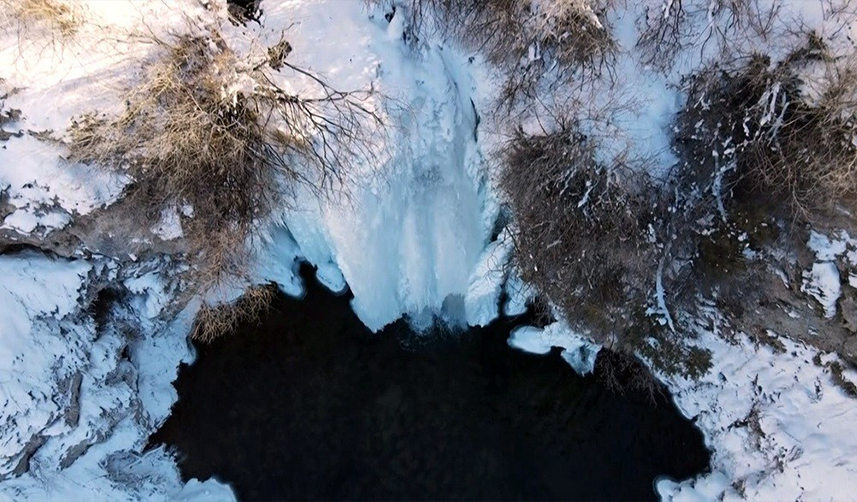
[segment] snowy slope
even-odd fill
[[[71,4],[86,21],[71,39],[61,42],[53,37],[38,23],[33,26],[14,25],[0,31],[0,79],[0,95],[8,94],[3,107],[22,111],[22,120],[5,128],[15,131],[30,131],[46,137],[61,138],[73,118],[91,112],[108,113],[121,109],[123,89],[134,76],[140,61],[149,49],[146,44],[121,41],[133,26],[139,28],[142,18],[159,19],[161,30],[182,21],[181,13],[154,2],[111,2],[109,6],[103,2],[91,1]],[[5,191],[15,210],[2,221],[0,227],[26,234],[44,235],[69,224],[75,215],[84,215],[115,201],[128,180],[122,175],[59,160],[65,153],[58,143],[38,140],[33,135],[26,134],[7,140],[0,151],[0,193]],[[187,5],[188,16],[200,8]]]
[[[192,495],[208,495],[220,500],[231,498],[231,491],[215,482],[182,484],[173,460],[161,451],[140,455],[147,438],[157,424],[165,419],[176,396],[171,386],[179,362],[191,359],[184,339],[188,320],[187,314],[167,329],[153,318],[159,313],[159,299],[165,296],[159,274],[153,272],[126,282],[132,293],[127,303],[106,314],[109,322],[100,327],[93,316],[92,300],[98,286],[117,281],[117,265],[109,261],[70,261],[50,258],[36,253],[27,253],[0,257],[0,356],[3,384],[0,388],[0,481],[0,499],[112,500],[171,499]]]
[[[76,114],[121,110],[123,85],[135,76],[149,48],[138,42],[118,41],[124,32],[146,26],[160,33],[185,26],[185,16],[223,24],[224,36],[237,48],[276,43],[283,32],[293,48],[289,61],[318,73],[342,90],[374,88],[378,93],[367,104],[384,117],[387,127],[376,139],[374,159],[354,166],[349,194],[341,200],[321,200],[299,193],[298,208],[277,215],[259,239],[257,281],[275,280],[288,295],[300,296],[304,290],[296,271],[301,258],[317,265],[320,279],[335,292],[350,287],[355,310],[368,327],[376,330],[404,315],[423,327],[438,317],[456,323],[487,325],[503,308],[508,315],[522,313],[534,293],[506,263],[511,252],[507,233],[490,242],[499,206],[490,183],[489,155],[513,124],[492,122],[490,109],[496,88],[480,58],[430,37],[416,48],[404,42],[403,16],[384,17],[390,10],[353,0],[266,0],[261,25],[233,26],[224,22],[222,1],[210,12],[195,1],[91,1],[82,3],[91,21],[61,50],[45,42],[19,45],[15,33],[4,33],[0,58],[5,86],[21,88],[4,105],[24,112],[17,130],[62,131]],[[141,455],[147,436],[165,419],[176,396],[171,384],[180,362],[192,359],[186,340],[193,305],[177,317],[164,310],[177,290],[170,277],[169,258],[140,264],[122,257],[63,260],[25,252],[0,259],[0,498],[132,500],[232,498],[231,490],[215,481],[181,483],[174,460],[160,449]],[[657,488],[664,498],[709,500],[721,497],[755,499],[848,499],[857,487],[857,405],[833,383],[829,367],[815,363],[836,359],[782,338],[783,353],[742,338],[727,342],[715,332],[702,330],[698,342],[711,350],[715,368],[698,382],[665,378],[680,409],[698,423],[714,453],[712,473],[678,484],[662,479]],[[128,179],[61,160],[62,147],[26,135],[6,141],[0,151],[0,186],[14,210],[2,220],[2,228],[24,235],[46,237],[82,216],[116,201]],[[620,85],[635,101],[602,133],[634,145],[660,168],[671,162],[667,126],[681,99],[677,79],[701,60],[684,53],[672,73],[660,74],[639,66],[633,53],[643,3],[629,2],[628,10],[612,14],[617,37],[628,52],[619,59]],[[563,346],[566,359],[581,373],[591,371],[598,348],[559,322],[542,329],[522,328],[508,342],[517,349],[540,352]],[[806,273],[806,289],[829,311],[842,289],[829,265],[845,252],[816,236],[818,260]],[[97,290],[107,286],[126,292],[98,323],[90,306]],[[166,214],[157,232],[167,239],[182,235],[175,214]],[[831,23],[809,2],[795,1],[787,5],[807,12],[808,22]],[[281,82],[298,91],[305,82],[284,69]]]
[[[724,498],[730,500],[849,500],[853,498],[857,474],[857,409],[854,398],[832,383],[830,370],[816,363],[818,357],[823,363],[838,359],[833,355],[827,355],[784,338],[779,338],[786,352],[778,353],[767,345],[757,346],[744,336],[732,344],[711,333],[705,333],[699,342],[713,351],[714,368],[698,382],[667,380],[675,401],[685,415],[696,420],[697,425],[705,432],[708,445],[714,452],[712,472],[693,480],[677,484],[665,479],[656,486],[664,498],[674,500],[708,500]]]
[[[180,362],[192,360],[186,339],[192,309],[168,324],[159,317],[174,291],[165,289],[169,259],[145,264],[114,260],[77,248],[74,261],[32,251],[0,256],[0,443],[0,500],[116,500],[233,499],[231,489],[214,481],[182,483],[173,458],[160,450],[141,455],[148,437],[166,417],[177,395],[171,385]],[[116,201],[128,179],[121,175],[64,161],[61,144],[36,138],[61,137],[73,117],[87,112],[110,112],[122,107],[122,90],[149,49],[145,44],[118,41],[131,29],[140,29],[142,19],[159,19],[161,30],[182,22],[183,11],[191,15],[200,8],[192,1],[178,9],[161,2],[92,2],[77,4],[88,20],[71,40],[56,45],[37,27],[0,31],[0,60],[5,109],[21,109],[21,119],[3,129],[25,133],[0,144],[0,200],[6,199],[12,212],[0,214],[5,235],[13,242],[19,237],[49,243],[53,234],[79,218]],[[97,321],[95,298],[103,287],[123,291],[121,303],[105,305]]]

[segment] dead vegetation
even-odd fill
[[[507,145],[499,183],[516,218],[515,259],[525,279],[547,295],[568,320],[600,342],[618,350],[642,355],[660,371],[694,377],[710,365],[710,355],[686,342],[687,333],[680,321],[683,313],[693,313],[701,297],[713,296],[736,322],[748,313],[740,305],[763,301],[755,291],[746,291],[746,285],[770,273],[763,262],[749,263],[747,257],[774,244],[788,253],[787,245],[806,242],[803,232],[790,241],[790,229],[803,228],[803,223],[822,224],[839,213],[853,214],[857,184],[854,107],[857,90],[857,72],[851,58],[833,59],[819,38],[811,35],[780,64],[758,54],[705,68],[687,80],[688,106],[679,116],[675,145],[682,162],[666,180],[651,180],[634,160],[619,156],[605,164],[603,139],[585,135],[578,122],[555,133],[535,136],[518,133]]]
[[[70,0],[0,0],[0,23],[8,29],[14,29],[19,38],[31,37],[38,33],[46,34],[50,37],[56,39],[67,39],[75,35],[84,21],[84,13],[79,5]]]
[[[773,64],[765,55],[753,54],[732,64],[706,67],[687,81],[688,107],[681,115],[676,141],[689,159],[684,176],[692,176],[704,192],[710,192],[720,218],[724,221],[730,208],[762,207],[772,214],[786,214],[797,221],[817,221],[830,216],[841,206],[853,211],[857,186],[857,147],[855,143],[855,98],[857,94],[857,67],[853,59],[834,61],[819,38],[810,33],[805,45],[796,50],[783,62]]]
[[[204,304],[197,313],[191,333],[191,338],[207,343],[219,337],[233,334],[239,325],[245,325],[259,322],[264,314],[269,310],[277,295],[277,286],[272,284],[249,287],[245,290],[241,297],[230,303],[225,303],[214,305]]]
[[[662,384],[658,382],[652,373],[639,358],[629,351],[603,350],[599,352],[595,363],[594,374],[607,388],[616,393],[623,394],[627,391],[639,391],[647,395],[648,399],[653,403],[666,397]]]
[[[698,370],[683,363],[693,350],[676,343],[671,332],[640,311],[641,306],[650,304],[657,280],[655,272],[665,251],[655,235],[665,216],[661,198],[635,166],[619,162],[607,166],[599,163],[596,153],[598,142],[583,134],[575,124],[569,124],[553,133],[533,136],[520,132],[507,143],[499,184],[517,220],[513,235],[514,261],[524,280],[546,295],[570,324],[612,350],[613,354],[602,365],[599,372],[611,386],[622,380],[644,389],[656,389],[651,375],[641,369],[634,354],[643,352],[653,337],[663,346],[673,347],[655,366],[670,373],[692,373]],[[628,373],[635,373],[634,379],[627,379]]]
[[[519,132],[509,143],[500,179],[500,183],[516,216],[518,230],[515,234],[515,258],[524,280],[535,285],[561,308],[570,320],[578,320],[599,334],[599,342],[631,318],[630,306],[646,301],[651,285],[650,270],[657,261],[653,247],[644,237],[652,216],[651,203],[646,194],[626,178],[631,173],[619,171],[625,166],[600,166],[595,157],[595,143],[571,126],[543,136],[529,136]]]
[[[253,233],[274,208],[285,206],[299,186],[323,198],[347,187],[348,166],[356,159],[370,155],[367,134],[379,124],[379,118],[364,102],[372,91],[343,92],[335,89],[318,77],[285,61],[290,49],[284,40],[261,55],[241,58],[230,49],[215,28],[208,27],[196,35],[177,35],[164,39],[151,37],[157,53],[145,66],[138,85],[128,91],[125,110],[118,116],[83,116],[68,131],[69,160],[95,164],[127,173],[133,181],[126,190],[126,199],[138,210],[137,221],[153,225],[167,212],[179,213],[194,292],[205,296],[241,283],[247,274],[251,252],[249,245]],[[248,299],[221,310],[204,306],[196,335],[207,340],[262,304],[264,296],[253,292]],[[276,83],[275,68],[288,67],[313,85],[315,94],[304,97],[287,92]]]
[[[481,53],[488,62],[501,69],[507,78],[501,98],[504,104],[510,105],[520,99],[533,99],[537,88],[542,85],[551,86],[569,82],[571,75],[584,73],[593,76],[610,70],[610,63],[617,48],[605,20],[607,11],[612,7],[612,0],[552,0],[535,3],[525,0],[409,0],[405,5],[410,37],[416,41],[430,33],[438,33],[456,41],[464,47]]]
[[[775,1],[768,5],[761,5],[758,0],[678,0],[663,1],[659,0],[646,4],[641,36],[637,44],[643,51],[643,63],[660,70],[666,70],[672,67],[678,54],[686,47],[693,47],[696,56],[705,61],[707,56],[722,57],[746,40],[766,40],[773,36],[780,7]]]
[[[687,105],[677,118],[674,141],[676,151],[681,161],[667,186],[674,195],[671,222],[673,241],[669,278],[673,307],[691,313],[701,297],[711,298],[734,328],[764,341],[767,327],[790,326],[786,312],[800,308],[783,306],[805,303],[800,280],[809,228],[820,229],[853,225],[857,188],[854,104],[857,82],[853,57],[834,57],[819,36],[806,32],[802,42],[778,63],[759,53],[742,54],[705,66],[686,79]],[[798,338],[824,349],[840,336],[841,327],[831,326],[823,338],[793,333]],[[786,275],[799,278],[783,287]]]

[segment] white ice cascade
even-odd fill
[[[353,308],[369,329],[377,330],[405,315],[418,326],[430,325],[436,315],[455,322],[465,322],[465,298],[470,280],[489,238],[497,207],[488,195],[487,180],[477,140],[478,117],[471,100],[475,87],[467,59],[440,46],[423,46],[418,58],[401,36],[404,26],[394,18],[390,23],[369,23],[363,28],[371,33],[356,33],[354,38],[365,43],[348,54],[352,58],[373,59],[372,85],[391,98],[383,107],[390,128],[381,163],[371,166],[361,166],[348,203],[306,204],[307,210],[291,212],[283,218],[302,256],[319,268],[319,278],[334,290],[347,283],[354,295]],[[280,239],[279,260],[291,263],[294,244]],[[268,277],[282,283],[294,282],[276,272]],[[374,30],[387,31],[381,38]],[[354,56],[353,51],[370,53]]]
[[[370,189],[361,194],[358,209],[348,217],[336,217],[335,248],[343,274],[354,292],[354,308],[363,321],[374,330],[406,313],[417,322],[430,322],[432,313],[440,312],[457,319],[462,319],[463,299],[468,287],[469,278],[485,245],[486,231],[483,221],[484,204],[478,177],[479,158],[475,141],[476,115],[441,52],[435,51],[429,54],[434,67],[443,68],[443,77],[436,82],[424,81],[416,82],[417,87],[436,87],[414,95],[409,104],[410,111],[402,114],[402,146],[385,170],[389,174],[388,183],[379,190]]]

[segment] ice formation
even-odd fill
[[[497,138],[479,124],[495,88],[479,59],[429,37],[416,48],[405,43],[404,17],[356,0],[265,0],[261,22],[235,27],[218,18],[230,43],[276,43],[284,29],[293,50],[289,61],[315,71],[341,89],[375,88],[372,104],[390,126],[377,140],[375,159],[355,167],[353,185],[345,201],[318,201],[306,193],[299,196],[299,207],[279,215],[258,239],[256,280],[275,281],[285,293],[299,297],[304,290],[297,272],[300,259],[317,266],[319,279],[334,292],[351,288],[354,309],[368,327],[377,330],[404,315],[423,327],[438,317],[460,324],[485,325],[501,314],[520,315],[535,292],[508,266],[508,234],[492,238],[498,208],[485,159]],[[193,359],[186,338],[195,303],[179,314],[163,312],[177,289],[168,257],[120,262],[91,252],[69,259],[28,251],[0,258],[0,499],[223,500],[234,497],[228,487],[214,480],[181,482],[174,459],[160,449],[141,454],[149,434],[165,419],[176,396],[171,385],[180,362]],[[712,351],[715,368],[698,382],[664,377],[681,412],[697,421],[714,453],[712,472],[682,483],[660,480],[657,490],[666,499],[744,498],[748,499],[849,498],[857,485],[857,406],[832,382],[829,368],[813,364],[813,359],[837,357],[783,340],[786,351],[780,354],[739,337],[733,344],[703,330],[699,342]],[[188,16],[211,21],[225,9],[205,10],[202,2],[116,1],[82,1],[93,23],[82,28],[73,45],[60,52],[34,44],[17,45],[13,34],[5,33],[0,56],[6,84],[19,88],[4,104],[24,111],[19,130],[63,131],[72,117],[93,110],[107,112],[121,108],[123,83],[132,78],[147,48],[105,39],[99,30],[106,26],[115,33],[151,25],[144,20],[157,19],[157,30],[180,28]],[[117,201],[128,179],[64,161],[61,147],[25,135],[8,139],[0,150],[0,211],[5,200],[11,211],[3,216],[0,230],[49,237],[75,219]],[[614,131],[669,163],[667,123],[681,97],[667,78],[637,67],[627,58],[620,60],[621,84],[643,103],[620,117],[627,129]],[[522,327],[508,340],[511,346],[538,354],[562,346],[564,358],[580,373],[592,372],[597,347],[559,321],[544,328]],[[852,254],[840,240],[813,236],[818,261],[807,271],[805,288],[827,312],[834,308],[843,282],[830,264]],[[613,21],[621,44],[631,51],[636,37],[633,6]],[[122,286],[130,296],[96,314],[94,304],[101,288]],[[152,231],[166,241],[182,237],[176,212],[167,212]],[[794,7],[811,11],[813,2],[793,1]]]

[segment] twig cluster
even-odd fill
[[[536,89],[543,85],[549,87],[569,82],[572,76],[586,74],[593,77],[610,70],[617,47],[604,20],[613,0],[553,0],[538,2],[523,0],[408,0],[406,12],[412,38],[418,39],[428,33],[440,33],[455,40],[463,46],[483,54],[488,62],[502,69],[507,78],[501,97],[503,104],[511,105],[522,99],[536,99]]]
[[[179,211],[189,260],[193,266],[192,281],[198,292],[206,293],[246,276],[251,235],[273,208],[287,205],[299,186],[323,197],[345,188],[350,164],[371,155],[367,133],[380,124],[380,116],[366,104],[372,90],[350,92],[338,90],[319,77],[286,61],[291,48],[282,41],[258,57],[238,58],[214,28],[201,35],[178,35],[165,40],[151,36],[158,54],[146,67],[138,85],[129,91],[124,112],[114,118],[91,115],[78,118],[69,130],[69,159],[122,170],[134,180],[127,190],[127,199],[153,222],[166,210]],[[310,96],[294,95],[278,85],[273,74],[284,67],[306,78],[315,88]],[[208,339],[215,330],[207,329],[203,337]]]

